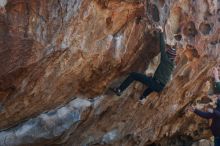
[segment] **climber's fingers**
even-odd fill
[[[191,106],[188,106],[186,109],[186,111],[194,112],[195,110],[195,108]]]
[[[213,73],[214,77],[216,75],[218,75],[218,68],[217,67],[213,67]]]
[[[0,6],[0,14],[4,14],[6,12],[5,8]]]
[[[213,71],[218,70],[218,68],[217,67],[213,67]]]
[[[161,32],[163,32],[163,27],[159,25],[155,27],[157,28],[156,29]]]

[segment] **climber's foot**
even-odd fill
[[[121,96],[121,90],[118,88],[110,88],[110,90],[112,90],[117,96]]]
[[[139,101],[143,106],[146,100],[146,97],[142,95],[142,96],[139,97]]]
[[[139,100],[139,103],[142,105],[144,105],[146,101],[146,99],[141,99],[143,100]]]

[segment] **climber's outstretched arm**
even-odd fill
[[[197,109],[195,109],[194,112],[195,113],[199,116],[203,118],[210,119],[215,117],[215,114],[214,113],[206,112],[201,111]]]
[[[206,119],[210,119],[215,117],[215,113],[205,112],[199,110],[194,108],[194,107],[191,106],[187,108],[187,110],[193,112],[199,116]]]
[[[156,27],[156,29],[158,33],[157,33],[159,40],[160,45],[159,43],[159,45],[161,54],[161,59],[165,58],[166,54],[165,49],[165,40],[164,36],[163,29],[161,26],[157,26],[159,27]]]
[[[165,43],[164,36],[163,32],[159,32],[160,44],[161,57],[164,57],[162,56],[166,55],[165,48]]]

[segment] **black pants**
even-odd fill
[[[215,146],[220,146],[220,137],[215,137],[215,138],[214,142]]]
[[[142,96],[146,97],[147,96],[152,92],[154,91],[159,92],[163,91],[164,85],[161,84],[154,79],[154,78],[146,76],[146,75],[139,73],[133,72],[129,74],[129,75],[124,82],[120,85],[119,89],[123,92],[133,81],[138,81],[148,86],[148,88],[143,92]]]

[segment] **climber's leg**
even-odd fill
[[[154,91],[159,93],[160,92],[164,89],[165,85],[164,85],[159,82],[160,81],[154,78],[150,78],[148,77],[150,81],[148,85],[148,87],[143,93],[140,98],[140,100],[144,99],[145,98],[151,93]]]
[[[141,100],[147,97],[149,94],[153,92],[153,90],[152,89],[148,87],[143,93],[140,97],[139,99]]]
[[[220,146],[220,137],[215,137],[214,142],[215,146]]]
[[[129,75],[125,80],[120,86],[121,87],[111,89],[119,96],[120,96],[123,91],[134,81],[138,81],[149,86],[151,83],[152,85],[153,80],[152,77],[148,77],[144,74],[132,72],[132,73],[129,74]]]
[[[119,89],[122,91],[124,91],[134,80],[137,81],[141,82],[142,83],[147,85],[151,84],[152,80],[152,78],[150,77],[148,77],[144,74],[132,72],[131,74],[130,72],[130,74],[124,82],[120,85]]]
[[[138,78],[135,76],[142,76],[140,75],[136,75],[139,73],[135,73],[133,72],[129,74],[129,75],[118,88],[114,88],[112,89],[114,93],[115,92],[119,97],[123,91],[136,79],[134,78]]]

